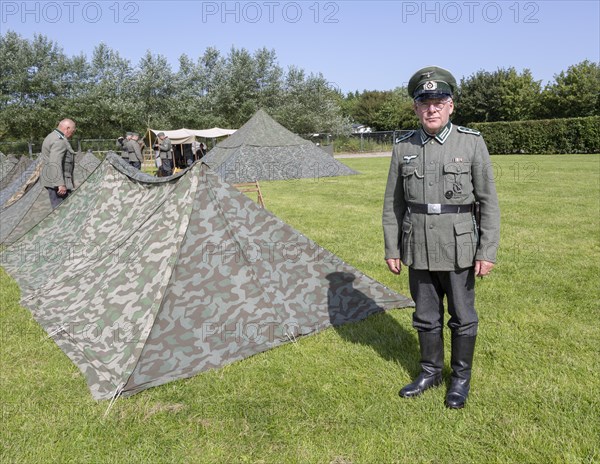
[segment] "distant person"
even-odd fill
[[[153,147],[158,150],[161,163],[160,172],[161,176],[169,176],[173,174],[173,169],[171,143],[170,139],[166,136],[164,132],[160,132],[157,134],[158,140]]]
[[[127,144],[128,152],[128,160],[129,164],[139,170],[141,169],[141,165],[143,161],[143,157],[140,144],[139,143],[139,134],[132,132],[131,139]]]
[[[116,143],[118,148],[120,151],[122,159],[126,162],[129,163],[129,151],[127,147],[128,142],[131,140],[132,133],[130,132],[126,132],[126,136],[125,137],[121,136],[118,138]]]
[[[196,158],[197,160],[201,160],[206,154],[206,147],[203,142],[199,142],[199,145],[196,152]]]
[[[464,407],[469,393],[475,343],[478,330],[478,317],[475,307],[475,276],[488,276],[495,264],[500,233],[500,214],[490,157],[480,132],[451,124],[450,117],[454,110],[454,96],[457,90],[456,80],[448,70],[432,66],[417,71],[409,80],[408,92],[413,101],[413,109],[422,126],[397,139],[394,145],[385,194],[382,220],[385,240],[385,260],[390,271],[399,275],[402,264],[408,267],[410,292],[416,305],[412,326],[417,330],[421,357],[421,371],[414,381],[401,389],[399,395],[406,398],[418,396],[428,389],[443,384],[442,372],[444,363],[443,327],[444,323],[444,296],[450,317],[447,324],[451,332],[451,378],[445,401],[447,408],[457,409]]]
[[[146,147],[145,142],[143,137],[139,137],[138,135],[138,143],[140,147],[140,149],[143,155],[143,152]]]
[[[75,153],[68,140],[74,133],[76,129],[76,125],[74,121],[70,119],[63,119],[53,131],[44,139],[41,150],[42,168],[40,176],[42,184],[41,185],[47,189],[51,205],[54,210],[70,193],[74,189],[73,182],[74,158]]]

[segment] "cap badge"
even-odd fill
[[[428,81],[424,84],[423,88],[426,90],[433,90],[437,89],[437,82],[433,81]]]

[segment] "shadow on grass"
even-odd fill
[[[418,342],[414,331],[406,329],[391,316],[382,309],[374,299],[354,288],[353,283],[355,276],[350,273],[336,272],[327,275],[330,285],[328,292],[328,305],[330,321],[336,331],[342,338],[351,342],[372,347],[383,359],[398,363],[413,377],[420,372]],[[399,301],[399,307],[407,306],[412,302],[407,297]],[[355,323],[371,315],[373,315],[360,324]]]

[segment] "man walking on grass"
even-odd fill
[[[441,384],[444,359],[443,331],[444,317],[444,298],[446,296],[449,316],[448,325],[451,332],[451,382],[446,397],[446,406],[455,409],[464,407],[469,392],[473,357],[478,326],[478,318],[474,305],[475,276],[486,277],[494,266],[499,241],[500,215],[491,162],[485,143],[479,132],[452,124],[449,119],[454,110],[454,97],[457,91],[456,80],[448,70],[434,66],[419,69],[411,78],[408,85],[408,93],[414,100],[413,108],[422,126],[397,139],[394,145],[384,200],[383,223],[386,263],[391,272],[400,274],[402,263],[409,268],[409,287],[416,306],[413,316],[413,327],[417,330],[421,356],[421,372],[414,381],[400,390],[399,395],[406,398],[418,396],[428,389]]]
[[[41,151],[42,164],[41,178],[42,186],[46,188],[48,192],[51,205],[54,210],[70,193],[73,189],[74,152],[68,140],[74,133],[76,129],[76,123],[70,119],[63,119],[53,131],[44,139]]]

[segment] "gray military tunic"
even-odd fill
[[[128,152],[128,161],[131,163],[135,163],[137,162],[141,164],[143,161],[143,157],[140,145],[136,140],[130,139],[132,140],[127,141],[125,146]]]
[[[73,190],[74,151],[71,146],[67,138],[59,131],[55,129],[43,141],[41,152],[41,157],[43,165],[40,175],[42,186],[48,188],[54,188],[62,185],[66,186],[67,190]]]
[[[385,247],[385,258],[400,258],[405,265],[418,270],[441,271],[453,271],[473,267],[475,259],[495,262],[499,243],[500,215],[494,179],[494,171],[485,142],[478,132],[449,124],[433,138],[421,129],[414,131],[399,139],[394,146],[384,199],[383,224]],[[436,214],[437,205],[469,205],[479,200],[481,206],[480,237],[469,208],[457,213]],[[410,203],[430,204],[431,214],[418,214],[411,211]]]
[[[158,142],[158,146],[160,153],[159,155],[161,159],[171,159],[171,153],[170,153],[172,145],[170,139],[166,138],[161,141]]]
[[[118,138],[116,144],[118,148],[121,152],[121,156],[125,161],[129,161],[129,156],[128,151],[126,147],[128,140],[123,138]]]

